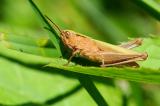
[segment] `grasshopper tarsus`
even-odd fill
[[[105,67],[107,67],[103,64],[99,66],[103,68]]]
[[[68,66],[69,65],[68,61],[67,63],[62,66]]]

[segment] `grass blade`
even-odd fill
[[[13,60],[15,60],[20,63],[22,64],[26,64],[28,66],[35,66],[39,68],[42,67],[47,71],[44,72],[48,72],[47,69],[50,68],[51,70],[50,72],[55,71],[52,69],[60,69],[56,71],[59,72],[65,72],[70,74],[70,72],[73,73],[85,74],[94,76],[107,77],[113,78],[124,79],[132,81],[140,82],[153,83],[160,83],[160,71],[156,69],[146,68],[133,68],[127,67],[123,68],[109,67],[105,68],[97,67],[87,67],[76,65],[73,64],[75,63],[70,63],[70,66],[64,66],[64,65],[67,61],[68,60],[57,58],[49,58],[38,56],[28,54],[19,52],[17,51],[8,49],[4,47],[1,47],[0,56]],[[45,66],[47,67],[44,67]]]
[[[47,28],[48,30],[49,28],[52,34],[49,34],[50,39],[56,48],[60,56],[61,56],[60,44],[60,40],[58,34],[56,32],[49,23],[46,19],[42,13],[36,5],[32,0],[29,0],[29,2],[37,14],[39,18],[40,16],[40,18],[42,22],[42,24],[43,22],[45,26],[43,26]]]
[[[42,38],[42,36],[37,38],[38,37],[33,37],[25,35],[24,37],[24,35],[20,35],[9,33],[0,33],[0,41],[4,41],[13,42],[26,45],[35,46],[42,47],[51,46],[51,43],[48,37],[43,36]]]
[[[55,57],[59,57],[59,55],[56,49],[52,48],[37,47],[37,46],[26,45],[18,43],[5,41],[1,41],[0,44],[1,45],[5,46],[7,48],[15,50],[22,52],[36,55],[48,57],[53,57],[51,58]]]
[[[77,6],[80,8],[80,11],[81,9],[97,28],[99,30],[105,35],[108,42],[117,43],[116,41],[124,41],[127,37],[125,31],[123,31],[120,27],[115,24],[115,23],[111,18],[104,16],[105,15],[101,13],[94,5],[92,1],[82,0],[81,1],[77,0],[76,1]]]
[[[139,6],[143,8],[141,9],[145,9],[146,11],[147,12],[157,19],[160,20],[160,6],[157,2],[156,4],[156,0],[131,0],[134,2]]]
[[[108,106],[108,105],[105,100],[96,87],[93,82],[87,75],[87,77],[83,76],[85,77],[82,76],[80,77],[79,78],[80,83],[85,87],[85,88],[90,95],[98,105],[99,106]]]

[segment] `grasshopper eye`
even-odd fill
[[[66,38],[69,38],[71,34],[69,31],[65,31],[65,34]]]
[[[68,35],[72,34],[68,31],[64,32]]]

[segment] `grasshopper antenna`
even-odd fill
[[[62,31],[57,24],[54,23],[49,17],[45,15],[45,17],[57,28],[62,34]]]

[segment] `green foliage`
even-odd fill
[[[141,88],[141,83],[150,84],[160,84],[160,55],[159,57],[160,38],[156,37],[144,38],[143,45],[134,50],[141,52],[146,52],[150,55],[147,60],[139,63],[141,68],[121,67],[123,68],[109,67],[104,68],[93,66],[82,66],[71,62],[68,67],[63,65],[68,61],[60,56],[59,38],[57,34],[39,10],[31,0],[29,0],[38,16],[41,20],[42,25],[51,31],[48,36],[41,36],[43,33],[37,31],[33,34],[24,34],[26,35],[13,34],[14,30],[9,31],[3,24],[0,24],[0,31],[5,32],[12,32],[10,33],[0,33],[0,72],[0,105],[38,105],[69,106],[67,105],[76,106],[96,106],[96,103],[102,106],[106,105],[113,106],[131,105],[132,106],[135,104],[140,106],[148,103],[159,104],[158,97],[159,99],[159,89],[149,91],[148,95],[155,94],[149,98],[150,102],[143,102],[143,91],[149,88]],[[52,13],[55,21],[66,28],[71,28],[86,34],[87,35],[94,35],[91,37],[114,43],[127,39],[127,36],[135,36],[128,33],[137,34],[143,34],[147,37],[152,29],[146,26],[152,26],[145,16],[145,20],[138,15],[140,13],[135,10],[129,9],[122,10],[120,7],[118,12],[113,10],[102,11],[102,5],[97,1],[90,2],[84,0],[80,2],[78,1],[66,0],[68,1],[64,1],[66,8],[57,7],[58,2],[61,6],[65,6],[56,0],[54,6],[52,4]],[[159,9],[157,3],[145,0],[136,3],[149,13],[158,19],[159,19]],[[126,94],[113,82],[116,80],[120,80],[122,79],[135,82],[130,85],[132,94]],[[18,32],[25,32],[18,27]],[[52,3],[48,2],[48,9]],[[8,19],[12,20],[12,16],[7,18]],[[68,18],[72,20],[63,21]],[[135,19],[131,23],[130,19]],[[62,12],[65,11],[69,11],[67,17],[67,12]],[[61,11],[55,12],[60,9]],[[134,100],[130,99],[134,97]],[[121,4],[123,4],[124,0]],[[121,12],[121,14],[117,13]]]
[[[86,93],[84,90],[81,90],[76,93],[70,97],[70,95],[66,96],[64,96],[65,97],[69,98],[63,101],[59,103],[57,99],[59,95],[62,95],[59,100],[63,100],[63,94],[64,95],[66,95],[68,91],[70,93],[70,89],[74,89],[74,87],[78,85],[78,84],[77,80],[73,79],[74,78],[76,78],[76,75],[70,76],[73,74],[69,75],[72,79],[59,75],[60,74],[57,69],[49,69],[45,66],[43,65],[46,65],[51,62],[62,63],[60,64],[65,64],[67,61],[63,59],[56,59],[37,56],[19,52],[14,50],[7,49],[3,47],[1,47],[1,52],[0,54],[2,58],[1,61],[3,61],[1,73],[2,82],[1,86],[4,90],[3,91],[4,99],[2,99],[1,103],[6,104],[20,104],[24,103],[29,104],[27,103],[46,104],[53,104],[58,102],[58,104],[69,103],[76,105],[78,101],[79,103],[80,101],[79,105],[95,105],[94,103]],[[117,103],[122,104],[121,98],[122,96],[120,92],[114,88],[108,86],[107,88],[105,85],[98,84],[96,88],[102,89],[101,93],[103,91],[107,92],[102,94],[106,96],[105,98],[111,102],[108,103],[113,105],[111,106],[116,106]],[[111,101],[109,96],[114,95],[118,97],[112,100],[116,100],[115,104]],[[81,102],[81,95],[85,95],[87,96],[83,96],[84,101],[86,98],[88,102],[85,103]],[[15,82],[9,82],[12,84],[6,84],[11,80]],[[62,87],[66,86],[70,87],[68,88],[65,87],[65,91]],[[22,100],[17,101],[17,100],[20,96]],[[23,81],[18,83],[17,82],[17,81]],[[39,78],[37,79],[35,81],[35,78]],[[13,86],[17,88],[10,87]],[[109,91],[105,89],[110,89]],[[21,95],[21,92],[25,92],[23,93]],[[7,60],[5,59],[3,58],[7,58]],[[20,66],[17,64],[21,64]],[[5,96],[7,97],[9,98],[5,98]],[[8,66],[8,68],[5,67]],[[10,88],[9,90],[7,89]],[[20,89],[15,89],[18,88]]]
[[[37,14],[40,18],[43,24],[45,24],[44,27],[45,28],[48,30],[50,30],[48,31],[52,33],[53,34],[49,34],[50,39],[56,48],[59,54],[59,56],[61,56],[60,45],[60,40],[58,35],[55,30],[56,29],[53,29],[51,25],[49,23],[45,17],[34,3],[32,0],[29,0],[30,3],[33,8]]]
[[[159,70],[160,68],[160,64],[159,59],[160,61],[160,54],[159,56],[160,51],[159,46],[160,48],[160,41],[159,37],[155,37],[155,36],[151,38],[145,38],[144,41],[145,42],[141,47],[137,48],[135,48],[139,51],[146,51],[148,54],[148,59],[146,61],[142,62],[140,62],[141,66],[147,68]]]
[[[61,52],[64,52],[61,50],[65,48],[61,46],[60,38],[57,34],[54,28],[51,27],[51,26],[45,17],[34,3],[32,0],[29,0],[29,1],[31,5],[35,10],[38,14],[41,19],[42,17],[42,22],[44,22],[47,26],[47,28],[45,27],[49,32],[52,32],[52,35],[49,36],[52,42],[56,48],[59,54],[59,56],[63,56],[60,54],[65,54]],[[80,76],[79,80],[81,84],[85,87],[88,92],[96,102],[98,105],[108,106],[108,105],[105,101],[101,95],[98,91],[96,87],[94,86],[93,82],[89,79],[87,79],[88,80],[86,83],[86,80],[85,82],[86,78],[82,76]],[[87,86],[90,84],[91,87]],[[55,37],[52,36],[54,35]],[[92,92],[89,91],[91,90]],[[100,99],[97,99],[98,98]]]
[[[149,13],[152,15],[157,19],[160,20],[160,6],[158,2],[159,1],[153,0],[132,0],[139,5],[144,9],[148,11],[145,11]]]
[[[149,66],[147,65],[143,65],[143,67],[139,68],[116,68],[112,67],[108,68],[90,67],[85,66],[87,67],[76,65],[75,66],[72,62],[69,66],[64,66],[64,65],[67,61],[63,59],[55,58],[50,58],[38,56],[33,55],[20,52],[13,50],[8,49],[2,46],[1,45],[1,49],[0,53],[1,57],[7,58],[8,59],[12,61],[4,60],[7,61],[11,64],[9,65],[7,64],[8,66],[16,64],[17,62],[23,66],[20,67],[16,65],[15,67],[17,67],[20,72],[21,73],[22,73],[25,72],[22,75],[30,75],[33,73],[37,74],[32,76],[38,76],[35,78],[41,78],[41,77],[36,75],[39,73],[42,73],[46,75],[53,76],[51,75],[55,76],[55,72],[57,73],[66,75],[75,78],[80,76],[76,74],[73,74],[73,72],[76,73],[89,75],[97,77],[107,77],[119,79],[123,78],[123,79],[140,82],[153,83],[160,83],[160,79],[159,77],[160,73],[158,69],[156,67],[159,62],[157,63],[157,61],[152,61],[156,63],[153,63],[152,67],[148,68],[145,68]],[[10,76],[6,76],[8,75],[7,73],[15,73],[16,72],[10,70],[10,67],[6,68],[5,69],[6,66],[2,64],[1,64],[4,68],[5,71],[1,71],[6,73],[6,74],[1,74],[3,77],[0,78],[4,79],[2,78],[5,77],[5,79],[10,79]],[[138,50],[142,49],[142,51],[146,47],[150,45],[151,44],[147,41],[151,41],[153,40],[148,38],[144,40],[144,46],[144,47],[142,46],[143,47]],[[41,103],[42,101],[42,100],[37,101],[35,100],[30,98],[30,102],[37,103]],[[153,51],[150,55],[149,59],[146,61],[150,61],[150,60],[154,55]],[[158,46],[159,44],[159,42],[155,43],[155,44],[151,46]],[[47,79],[46,80],[48,83],[50,83],[48,82],[54,83],[51,79],[51,81]],[[34,84],[32,84],[38,87],[39,89],[39,86],[44,86],[44,85],[41,85],[43,83],[39,83],[41,84],[38,86]],[[25,93],[23,99],[24,97],[25,102],[29,99],[27,98],[25,98]],[[67,81],[67,79],[63,78],[65,79],[62,78],[62,81]],[[25,66],[29,67],[27,69],[22,68]],[[24,80],[30,80],[24,77],[23,76]],[[44,98],[43,97],[43,102],[44,101],[48,99]],[[14,104],[16,100],[13,102],[8,102]],[[158,39],[153,39],[154,42],[154,40],[158,41]],[[28,86],[32,87],[32,85],[25,85]],[[19,93],[16,92],[16,95],[19,95]],[[30,67],[35,69],[28,69]],[[22,70],[27,70],[29,71],[20,71]],[[24,102],[22,98],[22,101],[18,101],[20,102]],[[19,78],[14,76],[14,74],[13,77],[15,78]],[[3,85],[3,87],[7,86],[8,84],[7,85]],[[48,86],[49,86],[53,84],[48,84]],[[54,87],[58,85],[54,84]],[[7,72],[7,69],[8,71],[12,71],[11,72]],[[42,72],[41,69],[45,71]],[[27,74],[25,73],[27,72],[29,73]],[[52,77],[53,79],[56,77]],[[72,82],[76,82],[78,81],[74,81]],[[45,83],[45,87],[46,85],[47,87],[46,83]],[[46,74],[48,73],[50,73],[51,74]],[[36,83],[36,80],[35,82],[32,83]],[[63,86],[62,82],[61,85]],[[3,63],[6,64],[6,62]],[[13,75],[11,74],[9,74],[9,75]],[[22,77],[21,75],[20,73],[20,76]],[[42,78],[44,81],[45,77],[44,79]],[[70,83],[70,82],[71,81],[67,82]],[[66,84],[66,82],[63,83]],[[77,99],[79,97],[78,95]],[[68,84],[71,85],[73,84]],[[153,52],[153,56],[152,54]],[[155,65],[155,69],[154,67]]]
[[[34,69],[20,65],[18,63],[10,61],[1,57],[0,60],[1,64],[0,65],[1,69],[0,74],[0,90],[1,94],[0,101],[1,104],[12,105],[22,104],[27,103],[42,103],[50,99],[54,96],[56,97],[57,96],[65,93],[69,91],[79,84],[78,83],[78,82],[72,79],[65,78],[64,76],[56,75],[57,74],[52,75],[47,73],[41,72],[36,72],[39,70],[35,69]],[[64,87],[62,86],[66,86],[65,89],[61,89]],[[71,86],[67,86],[67,85],[69,85]]]

